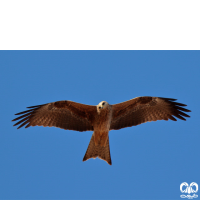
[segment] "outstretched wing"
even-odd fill
[[[189,110],[182,107],[187,105],[184,104],[175,102],[177,100],[175,99],[156,97],[151,97],[145,96],[147,97],[138,97],[122,103],[112,105],[113,113],[113,115],[111,123],[110,130],[115,129],[115,130],[127,127],[135,126],[149,121],[166,120],[170,119],[174,121],[178,121],[174,117],[174,116],[182,120],[187,120],[183,117],[191,117],[183,112],[192,112]]]
[[[46,127],[47,126],[52,127],[52,126],[70,130],[82,131],[93,130],[93,122],[95,115],[97,111],[96,106],[92,106],[78,103],[70,101],[58,101],[56,102],[40,105],[28,107],[30,109],[19,113],[15,114],[20,116],[11,121],[15,121],[20,120],[13,126],[20,125],[18,129],[26,125],[25,129],[31,126],[42,126]]]

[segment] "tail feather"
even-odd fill
[[[88,146],[87,150],[83,159],[83,161],[85,161],[91,158],[95,158],[98,157],[103,160],[105,160],[108,164],[112,165],[110,153],[109,141],[109,137],[107,140],[105,147],[101,146],[100,144],[96,145],[95,144],[94,139],[94,135],[92,135],[90,142]]]

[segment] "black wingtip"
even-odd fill
[[[188,105],[177,102],[172,102],[169,100],[166,101],[170,102],[171,105],[173,110],[173,115],[178,118],[185,121],[187,120],[184,118],[189,117],[190,117],[189,115],[184,112],[191,112],[191,110],[184,108],[182,108]]]
[[[171,98],[159,97],[160,98],[166,100],[172,101],[176,101],[178,99]]]
[[[20,129],[22,127],[26,125],[26,128],[29,127],[28,125],[30,117],[33,116],[34,116],[35,111],[43,105],[39,105],[35,106],[28,107],[26,108],[31,108],[31,109],[14,114],[17,115],[21,115],[11,121],[14,121],[21,120],[19,121],[12,126],[14,126],[21,125],[16,129]],[[42,104],[45,105],[47,104]]]
[[[40,105],[30,106],[26,108],[35,108],[33,109],[38,108],[42,106],[47,104],[42,104]]]

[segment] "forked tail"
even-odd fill
[[[92,136],[89,144],[87,150],[83,159],[83,161],[85,161],[91,158],[95,158],[98,157],[103,160],[105,160],[108,164],[112,165],[110,153],[109,142],[109,137],[107,140],[105,147],[101,146],[100,144],[96,145],[95,146],[94,137],[94,133]]]

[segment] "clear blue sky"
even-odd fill
[[[200,51],[0,51],[0,62],[1,72],[0,76],[1,94],[1,106],[0,161],[0,199],[148,199],[180,199],[180,183],[185,182],[196,182],[200,185],[200,141],[199,118],[200,109],[199,104],[200,94],[199,90],[200,84]],[[11,121],[15,113],[26,110],[26,107],[62,100],[70,100],[86,104],[97,105],[100,101],[105,100],[112,104],[122,102],[139,96],[153,96],[175,98],[181,103],[188,104],[187,108],[193,111],[187,121],[164,121],[150,122],[133,127],[110,132],[110,147],[112,162],[112,166],[99,159],[91,159],[85,162],[81,162],[93,132],[78,132],[46,127],[31,127],[27,129],[16,129]]]

